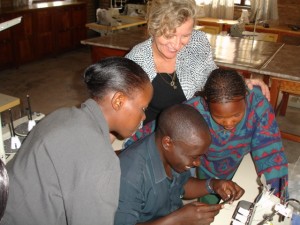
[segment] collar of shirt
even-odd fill
[[[156,183],[162,182],[163,180],[168,179],[169,179],[165,171],[162,161],[160,157],[159,151],[157,148],[155,141],[155,133],[154,133],[149,136],[148,143],[147,143],[149,151],[149,156],[152,166],[154,174],[155,182]],[[173,179],[179,176],[179,174],[175,171],[172,168],[172,171]]]
[[[102,112],[99,106],[96,101],[90,98],[85,101],[85,102],[81,104],[81,108],[84,110],[89,112],[92,118],[96,121],[101,132],[105,138],[105,140],[107,140],[109,144],[111,144],[110,140],[109,131],[108,125]]]

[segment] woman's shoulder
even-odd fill
[[[197,30],[193,30],[190,42],[190,44],[197,44],[199,46],[203,45],[204,44],[206,46],[210,46],[210,44],[205,32]],[[200,45],[199,45],[199,41],[202,44]]]
[[[143,55],[151,54],[152,50],[151,44],[152,42],[150,38],[146,40],[145,41],[140,43],[136,45],[131,49],[129,53],[127,53],[125,57],[130,59],[139,58],[144,58],[140,56]]]
[[[188,57],[194,58],[198,59],[194,62],[199,62],[199,57],[203,59],[207,57],[207,56],[211,54],[211,47],[209,42],[204,32],[195,30],[192,33],[191,39],[184,49],[183,48],[182,55],[184,55],[186,57],[188,53]]]

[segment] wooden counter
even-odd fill
[[[300,63],[300,58],[298,55],[299,47],[280,43],[268,42],[227,36],[207,34],[207,37],[211,45],[214,60],[218,66],[242,70],[285,79],[300,81],[299,67]],[[113,51],[117,51],[119,52],[118,56],[124,56],[132,47],[148,38],[146,28],[142,27],[136,27],[129,30],[120,31],[111,35],[89,39],[81,41],[82,44],[91,46],[93,63],[104,57],[114,55]],[[103,49],[105,49],[105,54],[101,54]],[[283,66],[282,63],[287,63],[287,66]]]
[[[259,73],[261,68],[268,63],[270,58],[280,49],[283,44],[281,43],[274,43],[270,42],[258,41],[251,39],[247,39],[235,37],[216,35],[207,34],[208,39],[211,45],[214,59],[217,65],[222,67],[226,67],[233,68],[239,70],[243,70],[251,72]]]
[[[148,37],[147,31],[145,27],[134,27],[127,30],[121,30],[116,33],[109,35],[80,41],[82,44],[91,46],[91,54],[92,62],[96,62],[101,59],[110,56],[124,56],[132,47],[141,42],[147,39]]]
[[[120,25],[116,26],[108,26],[95,23],[90,23],[86,24],[86,27],[100,33],[101,32],[107,32],[107,33],[118,30],[131,27],[142,25],[146,24],[146,20],[140,17],[125,16],[121,16],[119,17]]]

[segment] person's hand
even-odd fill
[[[262,80],[258,79],[246,79],[245,82],[247,86],[250,90],[252,90],[254,85],[258,86],[260,87],[263,94],[268,100],[269,102],[270,100],[270,93],[269,88]]]
[[[237,200],[241,198],[241,197],[244,193],[245,192],[244,189],[234,182],[229,180],[224,180],[212,179],[211,181],[211,185],[215,193],[216,193],[225,201],[229,200],[229,203],[231,203],[235,200]]]
[[[214,217],[218,214],[221,208],[224,206],[220,204],[210,205],[198,202],[195,201],[185,205],[181,208],[174,212],[172,216],[174,220],[174,224],[179,224],[200,225],[206,225],[210,224],[214,221]]]

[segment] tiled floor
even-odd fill
[[[24,103],[22,107],[14,109],[14,115],[16,118],[25,111],[27,105],[26,100],[26,94],[30,95],[32,110],[47,114],[60,107],[66,106],[79,105],[88,95],[82,81],[82,75],[84,70],[91,62],[89,49],[86,46],[54,58],[49,58],[25,65],[24,65],[17,69],[12,69],[0,71],[0,93],[6,94],[21,98],[22,102]],[[300,134],[300,109],[288,107],[286,117],[278,117],[278,122],[280,125],[280,129]],[[295,163],[300,155],[300,143],[291,142],[287,140],[283,140],[284,145],[289,163]],[[3,116],[6,120],[5,112]]]

